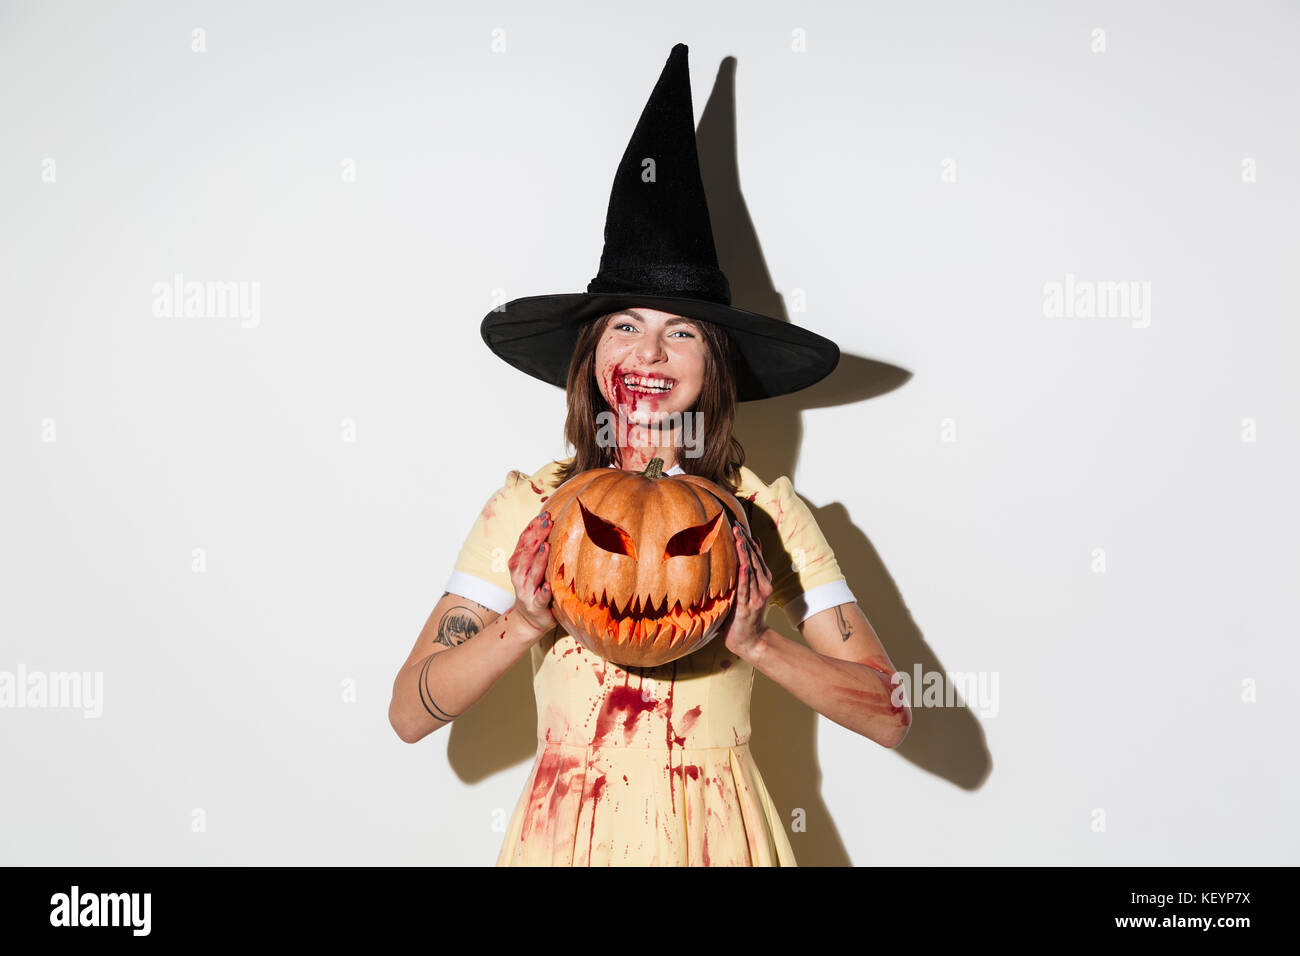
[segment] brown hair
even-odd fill
[[[707,350],[701,391],[691,411],[699,412],[703,427],[700,457],[679,456],[678,462],[685,473],[706,478],[734,494],[740,483],[740,468],[745,459],[744,448],[733,435],[736,407],[736,389],[734,371],[737,359],[735,344],[725,328],[709,321],[692,319],[700,329]],[[587,322],[580,328],[566,383],[568,410],[564,430],[565,443],[575,449],[573,461],[557,470],[559,484],[584,471],[616,464],[619,451],[616,447],[600,447],[597,442],[597,415],[612,411],[600,391],[595,372],[596,347],[610,319],[608,314]]]

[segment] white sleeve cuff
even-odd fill
[[[797,626],[814,614],[826,609],[847,603],[854,603],[856,599],[849,588],[845,578],[814,587],[790,599],[783,608],[793,626]]]
[[[454,570],[448,580],[444,590],[480,604],[500,614],[510,609],[515,601],[515,595],[479,578]]]

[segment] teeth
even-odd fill
[[[656,388],[666,391],[672,389],[672,383],[664,379],[628,375],[624,377],[624,383],[628,385],[638,385],[650,388]]]
[[[590,600],[580,604],[574,609],[575,617],[593,631],[604,631],[608,639],[621,646],[650,646],[675,647],[681,644],[698,641],[715,623],[725,608],[710,599],[709,606],[699,608],[693,613],[678,600],[669,606],[666,595],[657,602],[649,596],[633,595],[628,597],[623,608],[619,608],[617,597],[603,589],[599,596],[593,594]]]

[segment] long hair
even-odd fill
[[[699,413],[704,433],[696,437],[701,447],[699,457],[686,457],[684,447],[679,451],[678,462],[685,473],[706,478],[734,494],[740,483],[740,469],[745,459],[744,449],[733,433],[736,409],[736,388],[734,370],[737,360],[736,345],[725,328],[709,321],[693,319],[702,332],[706,355],[701,392],[692,411]],[[618,464],[618,448],[611,446],[602,447],[597,441],[597,418],[603,413],[613,413],[600,390],[595,374],[596,347],[607,325],[608,315],[584,323],[580,329],[566,382],[567,414],[564,430],[565,442],[575,450],[573,461],[557,470],[559,484],[587,470]]]

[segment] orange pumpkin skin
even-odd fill
[[[545,507],[553,519],[547,573],[555,618],[585,649],[621,666],[649,667],[673,661],[703,647],[721,630],[735,602],[739,566],[732,530],[734,523],[750,529],[741,504],[723,488],[697,475],[664,476],[658,457],[641,473],[606,468],[589,470],[572,477],[552,495]]]

